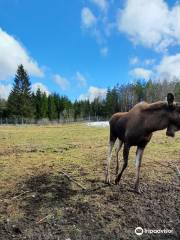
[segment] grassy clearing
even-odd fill
[[[0,127],[0,187],[1,191],[0,198],[1,204],[0,208],[2,239],[23,239],[39,239],[65,239],[69,237],[73,239],[136,239],[134,232],[135,227],[140,226],[151,229],[164,228],[173,229],[173,235],[159,235],[157,239],[177,239],[179,232],[179,181],[177,177],[175,165],[180,165],[180,133],[176,134],[176,139],[167,138],[164,131],[155,133],[151,142],[146,148],[141,171],[141,185],[144,191],[143,195],[138,195],[132,192],[135,174],[134,157],[135,151],[133,147],[130,155],[129,166],[122,179],[120,186],[107,186],[103,183],[108,133],[108,128],[93,128],[79,123],[79,125],[47,126],[12,126]],[[87,188],[87,192],[81,189],[58,172],[60,171],[66,172]],[[115,161],[112,161],[112,180],[114,179]],[[40,224],[36,222],[46,217]],[[144,235],[144,239],[151,239]]]

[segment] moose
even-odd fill
[[[135,192],[141,193],[139,186],[139,177],[142,158],[144,150],[146,146],[149,142],[154,132],[160,130],[166,129],[166,135],[169,136],[174,137],[176,131],[180,130],[180,103],[174,102],[174,95],[171,93],[167,93],[167,101],[160,101],[153,103],[149,104],[145,102],[141,102],[137,104],[131,109],[127,112],[120,112],[113,114],[109,122],[110,127],[110,131],[108,153],[106,170],[105,177],[105,182],[109,184],[110,182],[110,165],[112,154],[112,149],[117,139],[118,143],[116,150],[116,173],[115,184],[118,184],[122,176],[122,175],[128,164],[128,157],[131,146],[137,146],[136,155],[136,178],[134,188]],[[123,165],[119,174],[119,167],[118,154],[123,144],[124,144],[123,151]]]

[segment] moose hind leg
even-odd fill
[[[118,184],[120,180],[122,175],[128,164],[128,159],[130,147],[128,144],[124,144],[123,155],[123,159],[124,161],[123,166],[121,171],[117,176],[115,180],[115,184]]]
[[[105,176],[105,181],[106,183],[110,183],[110,164],[112,155],[112,151],[115,141],[109,141],[108,151],[107,162]]]
[[[140,170],[142,158],[144,150],[143,148],[139,148],[138,146],[136,153],[136,174],[135,187],[134,187],[136,192],[139,193],[140,193],[139,184],[139,180]]]
[[[118,139],[117,141],[118,141],[115,152],[116,152],[116,176],[118,174],[119,170],[119,165],[118,154],[121,149],[123,142],[122,141]]]

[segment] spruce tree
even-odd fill
[[[41,119],[49,117],[47,116],[48,112],[48,98],[45,92],[42,92],[38,87],[38,89],[35,94],[34,92],[32,95],[33,97],[33,103],[35,111],[35,113],[34,114],[36,119]]]
[[[45,92],[42,94],[42,118],[47,118],[48,117],[47,113],[48,115],[48,98]]]
[[[48,116],[49,120],[53,120],[58,118],[57,117],[56,107],[53,95],[49,95],[48,98]]]
[[[36,119],[41,119],[42,117],[42,94],[40,89],[38,87],[38,89],[35,96],[35,110],[36,108],[35,115]]]
[[[24,69],[23,64],[19,65],[17,71],[14,81],[14,83],[12,91],[10,93],[8,100],[8,108],[11,115],[14,115],[18,117],[24,118],[32,118],[33,114],[34,111],[32,102],[31,85],[28,74],[27,73]]]

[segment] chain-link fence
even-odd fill
[[[21,117],[2,118],[0,118],[0,125],[9,125],[7,124],[13,125],[30,124],[46,125],[51,124],[62,124],[87,122],[105,121],[109,120],[106,118],[101,117],[97,116],[87,116],[89,117],[84,117],[74,118],[70,117],[57,119],[51,119],[51,120],[47,118],[39,119],[19,118]]]

